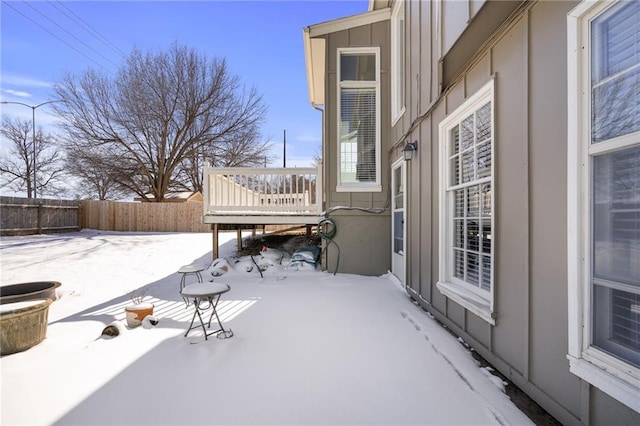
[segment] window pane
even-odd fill
[[[455,220],[454,223],[454,237],[453,246],[456,248],[464,248],[464,220]]]
[[[631,2],[620,2],[595,19],[591,24],[592,34],[592,80],[595,84],[615,74],[628,70],[640,62],[640,5],[636,0]]]
[[[491,287],[491,257],[487,256],[482,256],[482,275],[481,288],[484,290],[489,291]]]
[[[613,319],[612,336],[614,340],[639,352],[640,352],[640,295],[617,290],[612,290],[612,312]]]
[[[403,211],[393,212],[393,218],[394,236],[393,240],[394,244],[394,253],[402,254],[404,247],[404,213]]]
[[[395,195],[394,200],[394,209],[404,209],[404,195],[403,193],[404,189],[402,185],[402,167],[398,167],[393,170],[394,176],[394,191]]]
[[[477,151],[477,169],[478,179],[482,178],[487,177],[491,175],[491,145],[490,141],[482,144],[478,146]]]
[[[481,185],[481,206],[482,210],[481,215],[484,217],[490,217],[492,214],[492,199],[491,184],[487,183]]]
[[[473,115],[466,118],[466,119],[461,122],[460,127],[461,150],[465,150],[470,148],[474,142]]]
[[[592,137],[594,143],[640,131],[640,68],[619,76],[594,87],[592,92],[593,118]]]
[[[341,155],[345,153],[341,158],[341,183],[366,182],[376,182],[376,96],[375,89],[365,88],[367,89],[341,89],[341,112],[340,135]]]
[[[640,296],[636,293],[632,293],[595,284],[594,288],[593,331],[593,344],[615,356],[640,367]]]
[[[473,150],[469,150],[462,154],[462,182],[464,183],[472,181],[474,178],[474,157]]]
[[[404,17],[404,13],[402,10],[401,14],[398,27],[398,36],[399,46],[398,48],[400,57],[398,62],[398,83],[399,105],[401,107],[403,107],[405,103],[405,86],[404,82],[405,76],[405,43],[404,36],[405,30]]]
[[[457,154],[460,150],[460,131],[458,125],[451,130],[450,138],[451,142],[451,151],[452,155]]]
[[[640,287],[640,146],[594,157],[593,161],[594,173],[593,192],[593,241],[594,277]]]
[[[451,185],[458,185],[460,182],[460,159],[459,155],[457,155],[451,159],[451,165],[450,169],[451,177]]]
[[[340,81],[376,81],[376,54],[342,54],[340,57]]]
[[[455,204],[454,217],[459,218],[465,217],[464,216],[464,204],[465,190],[463,189],[459,189],[454,192],[455,194]]]
[[[460,132],[459,125],[450,130],[449,145],[450,154],[452,157],[450,160],[450,185],[458,185],[460,182],[460,157],[458,154],[460,150]]]
[[[490,138],[491,138],[491,104],[490,102],[478,110],[476,114],[476,134],[477,142],[480,143]]]
[[[467,189],[467,217],[479,217],[480,213],[480,208],[479,210],[480,203],[479,186],[472,186]]]
[[[491,220],[486,219],[482,219],[481,223],[482,225],[480,237],[481,236],[482,252],[486,254],[491,254],[492,235],[491,228]]]
[[[461,250],[454,250],[454,276],[462,280],[464,280],[464,252]]]
[[[467,274],[466,281],[471,284],[478,285],[479,281],[480,272],[479,257],[476,253],[467,253]]]
[[[465,247],[469,250],[475,251],[475,252],[479,251],[479,224],[478,220],[470,220],[466,222],[467,247]]]
[[[592,58],[592,137],[594,143],[640,131],[640,2],[620,2],[604,13],[592,22]]]

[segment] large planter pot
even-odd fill
[[[39,282],[32,282],[13,284],[0,286],[0,304],[11,303],[29,300],[43,300],[48,299],[55,300],[57,299],[56,292],[57,288],[61,286],[61,282],[51,281],[43,281]]]
[[[0,355],[7,355],[26,350],[41,342],[46,336],[48,321],[48,312],[49,306],[52,302],[51,298],[43,300],[34,300],[9,303],[0,305]]]
[[[147,316],[153,314],[154,305],[149,303],[141,303],[139,304],[132,304],[125,307],[126,320],[127,324],[131,328],[141,325],[143,319]]]

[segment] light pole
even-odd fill
[[[24,106],[28,107],[32,109],[32,131],[33,153],[33,199],[37,198],[36,163],[36,135],[35,114],[35,110],[40,107],[44,105],[56,102],[62,102],[57,100],[50,101],[44,102],[34,106],[30,105],[20,102],[8,101],[4,101],[0,102],[2,104],[15,104]]]

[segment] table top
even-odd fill
[[[182,296],[192,297],[196,297],[213,296],[224,293],[228,292],[230,289],[229,285],[217,282],[209,282],[205,283],[198,283],[192,284],[185,286],[181,292]]]
[[[204,271],[205,268],[203,266],[195,265],[185,265],[181,267],[180,267],[178,271],[178,273],[194,273]]]

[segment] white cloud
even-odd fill
[[[16,86],[36,88],[52,88],[54,84],[53,82],[45,81],[33,78],[16,75],[8,74],[4,73],[2,76],[2,85],[6,87],[7,85]]]
[[[30,93],[22,91],[19,91],[11,89],[6,89],[2,92],[18,97],[28,98],[32,96]]]
[[[322,141],[321,136],[320,136],[316,133],[315,133],[304,132],[297,135],[296,135],[295,139],[298,141],[306,143],[315,143],[320,144]]]

